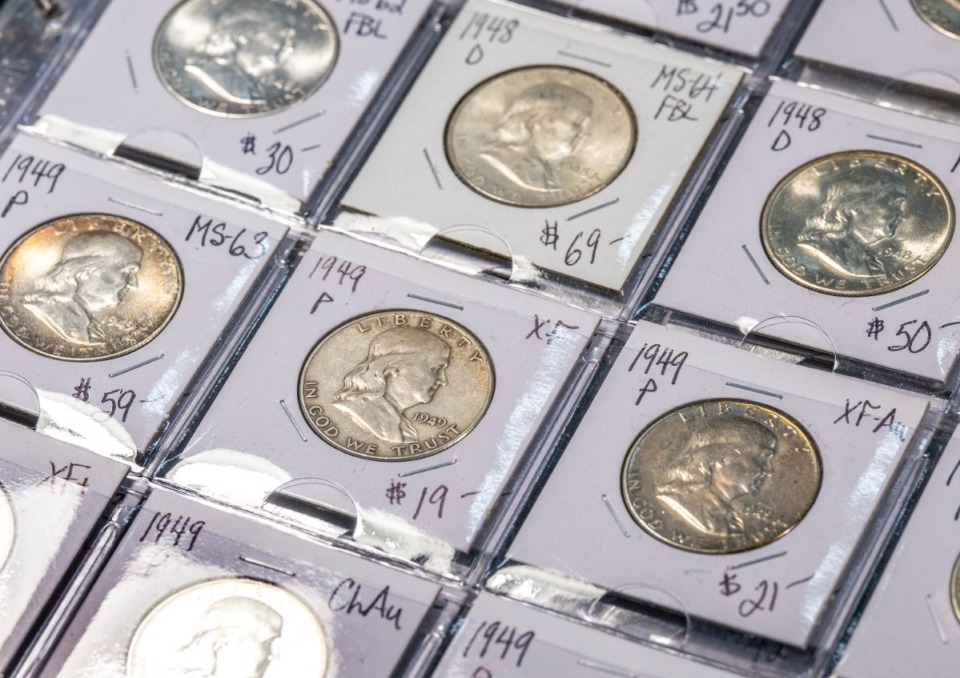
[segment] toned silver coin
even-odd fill
[[[206,581],[178,591],[157,604],[140,622],[129,645],[127,656],[127,678],[192,678],[229,676],[233,678],[267,678],[274,676],[297,678],[320,678],[326,674],[329,652],[326,633],[309,607],[292,594],[273,584],[242,578],[226,578]]]
[[[960,0],[911,0],[911,4],[923,20],[936,29],[952,38],[960,39]]]
[[[181,101],[204,112],[231,117],[260,115],[280,110],[302,101],[318,90],[332,72],[338,53],[338,39],[332,20],[322,7],[311,0],[184,0],[168,14],[158,28],[154,42],[154,64],[162,82]]]
[[[299,381],[299,399],[302,411],[314,433],[344,452],[366,458],[390,461],[412,460],[432,455],[454,445],[476,426],[488,407],[494,390],[494,372],[487,350],[469,330],[445,317],[414,310],[388,310],[358,317],[331,331],[313,348],[302,369]]]
[[[579,70],[556,66],[531,66],[499,74],[478,85],[457,104],[447,123],[445,141],[447,157],[455,173],[468,187],[493,200],[520,207],[552,207],[582,200],[606,187],[620,174],[632,156],[636,145],[637,127],[634,113],[621,93],[604,79]]]
[[[72,361],[92,361],[116,357],[137,349],[149,342],[166,326],[178,307],[183,285],[181,267],[170,245],[150,228],[126,218],[103,214],[83,214],[62,217],[38,226],[14,243],[0,260],[0,325],[6,333],[26,348],[45,356]]]
[[[1,485],[0,488],[0,571],[6,562],[12,549],[15,537],[16,527],[13,510],[10,501]]]
[[[927,273],[943,255],[953,235],[955,220],[954,206],[946,189],[935,175],[911,160],[893,154],[870,151],[849,151],[821,157],[804,165],[785,177],[768,197],[761,216],[761,235],[765,251],[776,268],[792,281],[821,293],[844,296],[867,296],[885,293],[909,284]]]
[[[815,502],[821,483],[821,462],[812,438],[797,422],[776,409],[742,400],[710,400],[692,403],[672,411],[655,420],[636,439],[626,457],[622,474],[622,490],[625,503],[633,519],[650,535],[676,548],[706,554],[729,554],[762,547],[778,539],[798,524]]]
[[[960,555],[954,563],[951,577],[950,586],[950,598],[952,603],[952,607],[956,618],[960,623]]]

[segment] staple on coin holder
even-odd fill
[[[154,169],[179,175],[194,180],[199,179],[204,162],[203,152],[198,144],[192,139],[179,131],[162,128],[149,128],[137,131],[127,136],[113,149],[112,154],[115,158],[123,159],[145,165]]]
[[[0,370],[0,417],[5,418],[33,429],[37,428],[41,413],[41,398],[38,390],[28,379],[17,373],[5,370]]]
[[[333,481],[317,477],[296,479],[286,482],[279,486],[266,497],[261,505],[261,509],[268,509],[271,505],[281,509],[307,514],[315,513],[324,521],[344,530],[354,541],[363,533],[363,523],[360,506],[345,487]]]
[[[611,588],[607,593],[594,599],[584,613],[587,619],[602,626],[615,628],[633,637],[676,649],[684,649],[691,635],[691,618],[680,598],[664,589],[644,583],[626,583]],[[636,601],[643,605],[644,614],[631,614],[632,610],[626,608],[609,599],[611,594],[631,602]]]
[[[740,328],[743,335],[737,346],[741,349],[752,333],[756,334],[765,328],[783,324],[795,325],[801,327],[809,327],[824,337],[830,348],[828,353],[832,355],[832,372],[836,372],[839,366],[837,349],[832,339],[823,327],[813,321],[801,316],[785,315],[781,316],[771,316],[762,320],[755,322],[744,329],[742,322],[753,319],[741,319]]]

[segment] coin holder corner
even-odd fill
[[[80,214],[112,214],[147,226],[171,246],[183,274],[180,300],[167,324],[145,343],[119,356],[89,361],[73,361],[47,357],[15,341],[6,331],[0,333],[0,369],[12,371],[31,383],[40,396],[42,413],[39,427],[55,437],[66,436],[71,442],[136,465],[146,461],[141,455],[164,422],[196,370],[222,333],[226,331],[238,306],[295,221],[268,220],[251,211],[163,182],[148,174],[21,134],[0,158],[0,200],[6,208],[0,233],[0,250],[7,253],[23,234],[53,220]],[[135,288],[123,298],[129,299]]]
[[[20,647],[30,641],[28,633],[41,618],[40,614],[71,570],[71,564],[80,553],[129,469],[127,465],[50,438],[25,427],[0,420],[0,499],[10,510],[10,524],[0,525],[0,541],[7,542],[4,533],[9,527],[13,530],[0,558],[0,672],[9,675],[13,668],[11,662]]]
[[[595,678],[599,675],[633,675],[636,667],[643,666],[643,677],[660,678],[682,675],[689,678],[730,678],[734,675],[718,668],[695,662],[678,654],[630,642],[570,620],[552,615],[512,600],[481,592],[471,605],[437,665],[436,675],[517,678],[541,676],[563,676],[567,678]]]
[[[429,0],[393,0],[364,6],[332,0],[318,4],[334,23],[340,48],[331,72],[319,89],[303,101],[274,112],[256,116],[226,117],[197,110],[178,100],[162,83],[153,59],[154,34],[168,13],[180,3],[174,0],[144,4],[133,0],[115,0],[109,4],[41,106],[37,121],[64,118],[86,130],[88,139],[97,131],[129,140],[144,132],[172,132],[190,140],[200,151],[205,166],[200,179],[218,186],[228,168],[277,188],[301,202],[305,202],[333,165],[334,161],[430,7]],[[98,84],[92,93],[91,82]]]
[[[955,70],[944,70],[943,65],[960,62],[960,36],[949,36],[926,22],[915,9],[911,0],[889,3],[872,0],[825,0],[821,4],[795,50],[796,56],[812,61],[841,67],[889,79],[888,86],[895,89],[899,80],[960,95],[960,78]],[[856,32],[856,40],[850,40],[851,31]]]
[[[154,488],[88,593],[62,640],[55,648],[41,675],[127,674],[128,652],[147,615],[179,592],[224,580],[252,582],[298,600],[314,618],[327,646],[326,676],[389,675],[416,636],[422,620],[434,605],[440,589],[439,585],[310,541],[300,535],[276,529],[260,520],[162,488]],[[171,666],[202,631],[204,606],[196,603],[163,647],[147,648],[154,659],[171,660]],[[270,664],[286,661],[287,675],[293,658],[314,648],[294,646],[282,634],[303,631],[299,629],[281,629]],[[243,637],[242,614],[236,629]],[[255,592],[248,597],[265,599]],[[209,653],[213,646],[201,646]]]
[[[165,471],[168,482],[195,483],[194,488],[232,502],[248,502],[251,509],[259,509],[269,493],[292,482],[310,480],[340,488],[356,506],[358,523],[386,537],[382,548],[409,560],[427,548],[425,568],[440,571],[451,569],[454,552],[469,553],[507,484],[574,369],[600,319],[595,315],[455,273],[402,254],[389,252],[332,232],[321,232],[307,252],[195,433]],[[467,435],[439,453],[403,461],[370,459],[340,451],[313,431],[300,403],[300,371],[319,340],[371,311],[384,312],[393,308],[463,325],[489,353],[495,384],[487,410]],[[238,498],[212,468],[208,479],[198,475],[207,459],[270,472],[257,496]],[[428,405],[411,411],[458,419],[456,413],[430,411]],[[340,273],[364,267],[357,281]],[[389,443],[371,434],[369,438],[386,449]],[[452,360],[445,379],[457,378]],[[330,380],[340,386],[344,375],[336,374]]]
[[[540,267],[614,291],[622,288],[732,96],[743,74],[740,68],[690,55],[605,29],[490,0],[471,0],[462,8],[342,201],[345,208],[376,216],[409,218],[451,240],[514,257],[522,257]],[[637,136],[635,151],[621,172],[589,197],[557,207],[516,207],[484,197],[459,179],[448,161],[444,138],[448,120],[461,98],[492,77],[527,66],[559,66],[600,78],[618,89],[636,116]],[[483,230],[494,232],[501,242],[493,243]],[[476,231],[450,227],[477,226]]]
[[[707,2],[667,0],[554,0],[564,5],[620,20],[737,54],[758,57],[772,32],[776,27],[788,5],[788,0],[761,0],[757,2]]]
[[[960,626],[958,592],[952,581],[960,549],[956,540],[957,512],[960,505],[960,486],[957,469],[960,464],[960,438],[955,434],[943,452],[924,489],[869,600],[859,617],[837,669],[838,674],[848,678],[913,673],[920,675],[947,675],[953,672],[960,658]],[[907,629],[910,641],[905,643]]]
[[[960,241],[957,237],[956,214],[960,193],[950,178],[960,153],[955,127],[880,108],[836,95],[777,80],[770,89],[689,235],[653,302],[660,306],[737,328],[742,332],[761,334],[944,383],[960,350],[960,323],[954,299],[953,273],[960,258]],[[768,197],[781,180],[813,160],[842,151],[875,151],[902,157],[916,163],[939,178],[953,204],[953,235],[939,259],[926,273],[907,284],[879,294],[860,296],[839,296],[810,289],[785,277],[774,265],[766,253],[761,233],[762,214]],[[805,122],[783,111],[805,111]],[[809,324],[819,327],[823,333],[810,332]]]
[[[563,573],[607,590],[621,591],[641,586],[668,596],[654,603],[733,629],[802,648],[832,623],[838,601],[843,601],[851,574],[872,560],[872,523],[883,522],[887,489],[914,478],[919,444],[914,443],[914,432],[926,425],[927,399],[828,373],[815,372],[662,326],[640,322],[609,373],[506,554],[512,561]],[[622,497],[621,480],[625,459],[639,434],[662,415],[688,403],[717,399],[745,400],[783,412],[807,430],[820,454],[821,485],[812,506],[790,530],[764,545],[735,553],[700,553],[684,550],[650,535],[632,518]],[[868,399],[872,407],[858,422],[855,415]],[[771,604],[774,583],[779,588],[775,603]],[[635,569],[638,562],[646,564],[642,574]]]

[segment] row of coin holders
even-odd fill
[[[271,482],[279,478],[280,479],[282,480],[290,478],[302,478],[302,476],[296,475],[283,475],[286,471],[285,469],[281,468],[277,469],[273,468],[270,468],[267,477],[270,478]],[[557,314],[558,320],[556,321],[554,329],[559,330],[564,330],[566,329],[567,321],[560,321],[563,320],[559,317],[562,315],[558,310]],[[540,317],[536,314],[535,313],[532,322],[533,323],[529,326],[535,330],[538,328],[542,327],[541,322],[542,322]],[[423,553],[422,551],[429,548],[429,543],[428,541],[426,547],[422,544],[417,547],[421,550],[419,550],[414,552],[415,553],[417,557],[423,557]],[[303,492],[307,492],[308,494],[312,491],[316,491],[316,488],[310,489],[305,490],[303,487],[297,487],[296,490],[297,495],[300,496]],[[290,395],[288,392],[287,395],[289,399],[288,400],[280,399],[277,401],[278,403],[283,402],[291,402],[291,403],[296,401],[296,395]],[[86,379],[90,378],[85,376],[80,375],[80,378],[77,383],[79,384],[83,384]],[[475,20],[471,17],[470,19],[464,19],[467,15],[465,11],[461,16],[461,20],[462,19],[466,21],[473,21]],[[424,239],[426,239],[433,235],[436,231],[429,231],[425,234]],[[72,389],[76,388],[77,384],[73,384],[71,381],[71,385],[66,388],[67,392]],[[514,449],[510,451],[510,453],[515,455],[517,449],[522,449],[524,445],[522,445],[518,448],[514,448]],[[327,497],[321,497],[321,498],[317,500],[321,504],[327,501]],[[534,331],[533,334],[532,332],[534,338],[539,339],[540,339],[540,333]],[[590,332],[585,332],[583,336],[580,337],[582,342],[584,336],[589,336]],[[545,341],[550,341],[553,339],[554,335],[550,335],[550,339],[545,339]],[[293,362],[299,364],[299,362],[302,358],[302,356]],[[572,313],[572,311],[569,311],[564,309],[562,313]],[[528,315],[526,319],[528,323],[531,322],[531,320]],[[457,32],[455,30],[451,30],[450,34],[452,35]],[[242,462],[239,466],[242,472],[243,468],[243,465]],[[479,509],[475,508],[474,507],[475,512],[477,510],[482,510],[483,506],[482,505]],[[167,403],[171,402],[176,398],[170,398],[172,399],[166,401]],[[95,419],[103,415],[98,415],[93,417],[91,419]],[[131,360],[129,364],[139,364],[135,362]],[[255,388],[253,389],[259,388],[259,385],[252,387],[247,387],[250,388]],[[329,260],[330,255],[326,255],[326,260],[330,261]],[[321,261],[316,264],[322,266],[323,262]],[[321,296],[322,298],[323,293],[322,291],[318,297],[318,300]],[[171,379],[166,379],[168,380],[163,380],[169,384],[170,380]],[[155,381],[152,383],[156,384],[160,383],[160,381]],[[198,468],[196,466],[190,471],[194,471]],[[438,562],[444,562],[442,559],[443,554],[441,554],[441,560]],[[403,557],[407,557],[407,553],[403,553]],[[160,406],[157,406],[157,410],[160,411]],[[423,491],[425,491],[428,489],[424,486]],[[288,384],[287,386],[288,390],[290,388],[290,384]],[[105,400],[101,402],[108,403],[109,402]],[[191,477],[189,474],[185,477],[189,478]],[[408,304],[403,307],[405,308],[409,306],[409,304]],[[937,352],[942,355],[943,351]],[[113,373],[107,373],[107,377],[108,376]],[[543,334],[547,334],[547,331],[544,331]],[[220,459],[219,461],[218,459],[216,463],[220,463]],[[106,394],[106,391],[103,395],[104,398]],[[330,294],[328,291],[327,293],[328,297]],[[183,367],[183,365],[179,365],[178,367]],[[428,464],[424,464],[424,466],[429,466]],[[433,472],[433,469],[430,469],[431,473]],[[468,534],[467,540],[469,541],[469,536]],[[287,411],[283,411],[285,416],[286,412]],[[450,303],[448,299],[446,303]],[[296,426],[294,423],[294,428],[295,430]],[[291,464],[287,461],[287,465]],[[202,470],[202,465],[200,468],[201,472]],[[313,500],[314,499],[307,498],[311,500],[312,502]],[[427,536],[434,536],[429,534],[428,534]],[[261,470],[258,467],[257,471]],[[387,498],[388,503],[389,502],[389,498]],[[275,475],[270,475],[270,473],[274,474]],[[257,498],[260,499],[262,502],[262,498]],[[314,300],[314,303],[316,303],[316,300]],[[61,387],[61,390],[63,390],[63,387]],[[136,446],[134,446],[134,449],[136,449]],[[189,481],[187,481],[187,484],[189,484]],[[41,223],[39,222],[33,222],[36,223]],[[645,224],[644,226],[648,225],[649,224]],[[487,504],[489,507],[489,502]],[[526,423],[530,423],[528,422],[523,422]],[[571,215],[569,216],[573,216],[575,215]],[[181,236],[182,238],[182,234],[181,232]],[[229,253],[229,249],[228,247],[228,251]],[[236,298],[234,298],[235,302]],[[152,430],[154,429],[150,429],[148,430]],[[466,27],[469,28],[469,26]],[[53,426],[56,427],[56,425]],[[279,471],[279,473],[276,472]],[[201,482],[203,482],[202,479]],[[289,494],[289,492],[286,493]],[[502,10],[505,11],[507,10]],[[31,179],[32,181],[32,176]],[[579,330],[579,325],[578,328]],[[114,377],[109,377],[112,378]],[[162,410],[165,411],[167,410]],[[129,450],[129,445],[128,448]],[[509,458],[509,453],[508,456]]]

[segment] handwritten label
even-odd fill
[[[156,512],[140,538],[140,542],[151,540],[155,543],[160,543],[162,539],[167,544],[175,548],[181,548],[188,552],[193,549],[206,523],[202,520],[193,520],[191,516],[178,515],[174,517],[172,513],[162,513]]]
[[[61,163],[52,163],[47,160],[30,155],[17,154],[0,181],[1,184],[9,182],[39,188],[47,188],[46,193],[50,194],[54,192],[58,180],[65,170],[65,165]]]
[[[401,630],[402,607],[393,604],[390,599],[390,587],[386,586],[375,593],[372,597],[368,597],[361,584],[350,578],[346,578],[333,589],[328,601],[331,610],[348,614],[356,614],[365,618],[369,617],[377,618],[390,623],[395,630]]]
[[[678,0],[677,5],[676,15],[697,19],[696,30],[701,33],[706,34],[717,32],[728,33],[733,25],[751,19],[759,19],[770,13],[771,5],[768,0],[728,0],[724,2],[716,2],[700,0]]]
[[[914,318],[900,323],[892,337],[893,341],[885,346],[888,352],[904,352],[915,354],[921,353],[931,346],[933,338],[933,331],[929,321]],[[866,337],[875,341],[880,341],[882,335],[886,338],[887,322],[879,317],[875,317],[866,323]],[[955,323],[949,323],[940,327],[941,329]]]
[[[885,428],[895,435],[902,442],[906,440],[907,427],[903,422],[896,420],[896,407],[889,408],[873,403],[868,399],[860,400],[853,402],[847,397],[843,413],[833,421],[834,425],[842,423],[857,428],[863,427],[870,429],[872,433],[876,433]]]
[[[450,490],[447,485],[441,484],[434,486],[425,486],[421,488],[412,517],[413,521],[423,517],[435,515],[438,520],[442,520],[444,516],[444,511]],[[385,492],[385,496],[391,505],[403,506],[406,499],[415,495],[416,491],[409,487],[409,483],[405,481],[391,481]],[[475,495],[479,492],[467,492],[460,495],[460,500]],[[409,506],[413,503],[408,500],[405,505]]]
[[[50,460],[50,480],[58,479],[77,484],[83,487],[88,487],[90,479],[88,472],[93,466],[76,462],[69,462],[60,468],[54,461]]]
[[[668,122],[695,121],[699,118],[693,116],[695,104],[699,101],[708,103],[718,88],[722,75],[712,76],[689,68],[663,65],[649,88],[665,93],[654,116],[655,121],[662,119]]]
[[[827,113],[826,109],[795,101],[780,101],[767,124],[768,128],[779,126],[779,130],[771,146],[771,150],[779,152],[784,150],[790,146],[793,140],[790,130],[812,133],[820,129]]]
[[[366,266],[357,264],[331,255],[319,259],[307,278],[317,277],[322,281],[334,281],[340,286],[350,286],[350,293],[355,293],[361,280],[367,271]],[[328,294],[328,299],[319,299],[313,305],[311,314],[315,313],[319,305],[325,301],[334,301]]]
[[[122,422],[126,422],[132,407],[136,400],[136,393],[132,389],[114,388],[101,392],[100,404],[104,405],[108,408],[102,410],[110,417],[118,419]],[[92,377],[82,377],[77,385],[73,387],[72,397],[85,402],[89,402],[92,385]]]
[[[228,225],[224,222],[215,223],[212,218],[205,219],[199,215],[195,219],[185,238],[186,242],[194,241],[199,243],[201,247],[219,248],[226,247],[226,252],[233,257],[240,257],[250,260],[256,260],[263,257],[267,251],[266,241],[268,237],[268,232],[263,231],[250,235],[245,227],[237,229]]]
[[[514,662],[517,667],[521,667],[526,654],[535,638],[535,633],[532,629],[520,632],[519,628],[500,621],[483,621],[476,629],[462,654],[463,658],[469,658],[472,654],[480,659],[497,659],[504,661]]]
[[[659,371],[662,384],[670,373],[669,385],[676,385],[682,369],[688,357],[688,352],[684,351],[675,352],[672,348],[657,343],[649,344],[644,343],[628,367],[628,372],[641,371],[647,378],[644,385],[639,388],[639,393],[634,405],[639,405],[646,394],[655,392],[659,390],[658,382],[654,375]]]
[[[485,46],[490,46],[509,43],[513,38],[520,24],[518,19],[507,19],[503,17],[485,12],[474,12],[459,35],[459,40],[473,42],[465,60],[468,65],[474,65],[482,61],[485,55]]]
[[[796,581],[790,582],[782,586],[778,581],[762,579],[754,585],[739,582],[737,573],[725,572],[719,583],[719,594],[725,597],[733,599],[737,604],[737,612],[742,618],[747,618],[759,613],[775,613],[781,589],[785,591],[810,581],[813,577],[812,575]]]
[[[561,235],[558,221],[547,221],[541,231],[540,242],[545,248],[560,252],[559,248],[566,244],[563,261],[565,265],[571,267],[575,266],[582,261],[591,265],[596,262],[599,248],[603,238],[601,229],[569,231]]]
[[[573,330],[578,330],[580,326],[567,323],[562,320],[553,321],[549,318],[541,321],[539,315],[535,313],[533,321],[533,329],[526,335],[525,339],[532,339],[544,341],[549,345],[557,338],[562,328]]]

